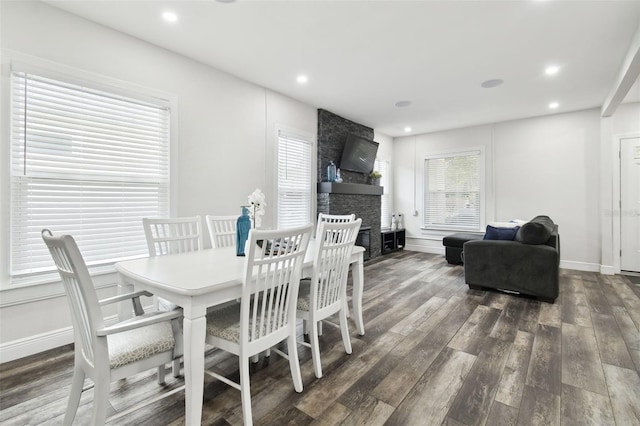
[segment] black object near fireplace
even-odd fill
[[[358,234],[355,245],[361,246],[365,248],[365,251],[363,255],[363,260],[365,261],[370,259],[371,244],[370,243],[370,233],[371,227],[367,226],[368,227],[361,227]]]

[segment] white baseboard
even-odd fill
[[[599,272],[604,275],[614,275],[618,272],[614,266],[602,265],[600,265],[600,269]]]
[[[73,342],[74,337],[72,327],[69,327],[12,341],[4,343],[0,346],[0,363],[4,363],[39,353],[51,349],[65,345]]]
[[[73,343],[74,339],[72,326],[61,329],[8,342],[0,344],[0,363],[4,363],[36,354],[48,350]],[[118,318],[114,315],[104,319],[105,326],[109,326],[118,322]]]
[[[595,263],[591,263],[574,261],[566,261],[560,260],[560,268],[567,269],[583,271],[590,272],[600,272],[601,268],[601,265]]]
[[[443,247],[429,247],[422,245],[410,244],[406,244],[405,246],[405,250],[419,252],[435,254],[445,255],[445,248]]]

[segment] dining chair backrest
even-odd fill
[[[86,264],[74,239],[71,235],[54,236],[48,229],[43,229],[42,237],[52,256],[56,267],[58,271],[69,302],[76,345],[81,345],[83,356],[87,363],[94,365],[97,350],[104,350],[102,356],[108,359],[107,347],[101,348],[96,346],[96,330],[104,328],[104,323],[95,288]],[[76,349],[76,356],[80,353]]]
[[[311,280],[310,299],[310,308],[318,313],[324,309],[338,310],[344,302],[343,297],[346,293],[346,286],[351,256],[362,220],[358,219],[352,222],[320,222],[316,236],[317,248]],[[320,317],[326,317],[322,313]]]
[[[355,214],[340,215],[319,213],[318,218],[315,234],[317,236],[319,232],[319,228],[321,223],[325,222],[330,223],[346,223],[355,221]]]
[[[240,334],[241,343],[259,345],[261,339],[272,340],[277,343],[290,334],[290,324],[296,325],[296,307],[301,271],[312,230],[312,224],[307,226],[278,230],[250,230],[249,243],[246,260],[241,303]]]
[[[235,244],[236,238],[236,228],[238,217],[236,216],[222,216],[206,215],[205,219],[212,248],[216,248],[232,246]]]
[[[142,218],[143,225],[149,253],[150,257],[172,254],[190,252],[200,250],[202,246],[201,219],[199,215],[193,217],[171,218]]]
[[[324,222],[335,223],[344,223],[351,222],[355,221],[355,214],[341,215],[333,215],[329,214],[319,213],[318,218],[318,223]]]

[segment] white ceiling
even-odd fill
[[[404,136],[404,126],[411,126],[413,134],[601,106],[611,90],[640,21],[640,1],[472,1],[304,1],[238,0],[232,4],[210,0],[188,1],[70,1],[48,0],[50,4],[135,37],[176,52],[265,87],[371,127],[390,136]],[[164,10],[173,10],[180,17],[176,24],[167,24],[159,17]],[[504,84],[491,90],[480,87],[481,81],[503,78]],[[556,63],[562,70],[554,77],[545,76],[544,67]],[[302,86],[295,81],[300,72],[308,75],[309,82]],[[411,100],[411,106],[399,109],[393,105],[399,100]],[[553,111],[547,108],[551,101],[559,101],[560,107]]]

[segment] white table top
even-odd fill
[[[146,283],[175,294],[179,294],[187,296],[197,296],[227,287],[236,286],[242,282],[246,258],[235,254],[235,247],[226,247],[224,248],[208,249],[186,253],[144,258],[119,262],[115,266],[117,271],[140,282]],[[312,267],[315,252],[315,240],[310,240],[303,267]],[[360,246],[354,246],[352,258],[364,252],[364,248]]]

